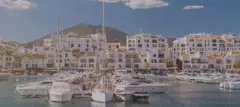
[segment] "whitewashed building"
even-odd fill
[[[223,34],[218,35],[207,33],[201,33],[197,34],[190,34],[181,38],[179,38],[173,42],[173,48],[172,46],[173,56],[173,60],[179,59],[182,53],[183,54],[194,54],[197,52],[201,55],[215,54],[226,55],[227,52],[233,50],[240,49],[240,44],[239,46],[240,41],[239,37],[231,35]]]

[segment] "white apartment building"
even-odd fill
[[[235,51],[231,51],[227,52],[225,56],[221,55],[222,54],[218,54],[200,55],[199,53],[193,54],[189,54],[181,55],[180,59],[182,60],[182,68],[185,70],[189,69],[194,70],[204,70],[213,69],[221,71],[228,72],[237,71],[237,70],[234,66],[236,60],[240,60],[240,51],[238,50],[233,50]]]
[[[135,34],[137,35],[129,36],[127,38],[127,50],[130,52],[135,52],[140,55],[139,59],[135,59],[134,62],[134,68],[145,69],[146,69],[145,65],[146,61],[148,63],[150,63],[150,69],[164,69],[166,68],[166,64],[164,62],[169,56],[169,52],[167,38],[158,35],[146,34]]]
[[[122,49],[116,48],[114,49],[109,49],[107,52],[107,56],[108,56],[110,60],[113,60],[108,64],[108,68],[117,69],[125,69],[126,67],[126,53],[125,49]]]
[[[138,34],[131,36],[127,36],[127,50],[130,51],[134,51],[138,53],[145,54],[148,52],[151,52],[152,50],[157,51],[160,53],[164,54],[164,55],[168,53],[166,51],[168,47],[167,38],[157,35],[147,34]]]
[[[107,46],[106,35],[103,35],[99,33],[98,34],[94,34],[83,36],[81,36],[71,33],[68,34],[59,36],[59,38],[55,35],[51,36],[51,38],[45,39],[43,44],[35,44],[33,47],[33,53],[36,54],[44,54],[46,55],[46,59],[44,59],[44,65],[42,65],[38,63],[39,67],[45,66],[43,67],[47,68],[55,68],[59,66],[61,67],[59,68],[68,67],[73,67],[82,70],[95,70],[96,66],[96,54],[98,51],[103,51],[103,50],[108,48]],[[78,60],[75,56],[74,50],[80,50],[81,54],[80,58]],[[25,64],[26,65],[25,67],[29,65]],[[60,40],[59,41],[59,42],[56,41]],[[35,64],[34,61],[33,64]]]
[[[113,43],[106,43],[108,44],[108,48],[111,49],[117,49],[121,48],[121,43],[119,42],[115,42]]]
[[[173,56],[173,60],[179,59],[182,53],[183,54],[195,54],[197,51],[201,55],[215,54],[226,55],[227,52],[233,50],[240,49],[240,41],[239,37],[231,35],[224,34],[218,35],[211,34],[207,33],[200,33],[198,34],[190,34],[181,38],[179,38],[173,42],[173,48],[172,46]]]

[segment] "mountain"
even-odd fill
[[[59,34],[66,34],[71,33],[69,32],[75,33],[79,35],[87,35],[97,33],[102,31],[102,25],[96,25],[84,24],[80,24],[63,30],[59,32],[61,33]],[[123,45],[126,45],[126,37],[128,34],[117,29],[112,27],[107,26],[106,25],[105,30],[107,37],[107,41],[110,42],[119,42]],[[27,43],[23,44],[26,48],[32,48],[33,44],[39,43],[43,43],[44,39],[49,38],[53,34],[50,34],[46,35],[38,39],[31,41]],[[176,39],[174,38],[168,38],[168,42],[170,47],[172,46],[172,42]],[[57,33],[52,33],[55,34]]]
[[[102,31],[102,25],[96,25],[84,24],[80,24],[63,30],[61,32],[60,30],[60,34],[67,34],[71,32],[79,35],[87,35],[97,33]],[[110,42],[121,42],[122,45],[125,45],[126,43],[126,37],[128,34],[118,30],[115,28],[110,27],[106,26],[105,29],[105,30],[107,37],[107,41]],[[52,34],[47,34],[49,35],[46,35],[40,38],[29,42],[24,45],[26,48],[30,48],[34,45],[33,44],[39,43],[43,43],[43,42],[45,38],[49,38],[51,35]]]

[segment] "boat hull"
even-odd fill
[[[148,101],[150,95],[148,94],[133,94],[132,97],[133,101]]]
[[[118,101],[124,101],[125,102],[126,101],[130,101],[132,99],[132,95],[130,94],[115,94],[115,99]]]
[[[125,91],[128,91],[133,92],[140,89],[144,90],[150,93],[165,93],[167,90],[168,92],[168,90],[171,86],[171,85],[157,86],[138,86],[130,85],[132,86],[127,86],[125,87]]]
[[[240,90],[240,82],[222,82],[224,83],[220,83],[219,87],[221,88],[228,89],[236,90]]]
[[[71,101],[73,94],[72,92],[54,92],[50,91],[49,94],[49,100],[53,102],[67,102]]]
[[[104,103],[112,101],[113,97],[113,93],[105,93],[97,92],[93,92],[92,95],[92,100],[98,102]]]
[[[17,93],[18,93],[23,96],[44,96],[48,95],[48,94],[50,87],[45,87],[47,88],[27,88],[29,89],[23,88],[16,88]]]

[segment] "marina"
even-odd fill
[[[158,12],[158,8],[170,6],[168,0],[94,0],[83,5],[86,1],[82,0],[76,0],[68,3],[75,2],[70,11],[61,4],[66,1],[56,1],[56,8],[47,9],[43,11],[44,1],[31,3],[36,1],[26,0],[0,0],[0,9],[5,8],[11,10],[26,11],[33,8],[38,8],[35,10],[29,11],[28,18],[20,17],[22,22],[20,23],[15,19],[14,14],[2,14],[5,15],[13,15],[9,18],[12,25],[1,28],[7,35],[16,33],[20,36],[43,32],[52,32],[43,37],[27,43],[20,43],[12,40],[10,37],[0,41],[0,107],[240,107],[240,37],[235,34],[231,34],[221,33],[217,34],[200,32],[201,33],[191,33],[181,26],[186,25],[189,27],[188,19],[183,17],[190,15],[182,11],[181,16],[167,18],[169,12],[164,13],[164,20],[153,13],[145,14],[145,13],[153,10]],[[221,26],[223,31],[227,33],[225,26],[232,27],[228,25],[218,25],[215,21],[223,22],[221,18],[209,17],[207,20],[214,19],[213,23],[207,22],[206,18],[196,17],[190,17],[188,18],[200,21],[198,18],[204,19],[204,23],[195,23],[191,22],[196,28],[205,24],[207,31],[212,30],[218,32],[218,26],[213,29],[208,25],[214,25]],[[108,25],[115,25],[129,32],[136,32],[136,27],[142,27],[148,31],[154,33],[144,33],[142,28],[139,33],[132,34],[128,34],[106,25],[106,21]],[[185,6],[181,11],[206,8],[202,5],[188,5],[182,2]],[[185,36],[172,38],[164,34],[172,34],[184,32]],[[66,26],[77,22],[88,22],[92,24],[80,24],[69,28]],[[124,10],[111,8],[126,6],[131,8]],[[204,31],[204,29],[199,30],[191,28],[190,31]],[[186,20],[183,25],[178,20],[180,19]],[[57,17],[56,24],[53,22],[53,16]],[[148,19],[149,15],[154,15],[154,18]],[[204,15],[201,11],[200,16],[211,16],[209,15]],[[115,13],[121,13],[119,18]],[[151,9],[148,11],[141,11],[144,9]],[[109,16],[114,13],[113,19]],[[20,26],[26,29],[15,28]],[[75,14],[73,9],[78,9]],[[132,19],[127,19],[128,14]],[[30,19],[33,15],[36,19]],[[171,27],[172,21],[175,26]],[[158,19],[155,23],[151,21]],[[32,24],[26,22],[37,22]],[[46,13],[44,13],[50,11],[54,13]],[[2,25],[10,24],[6,22]],[[29,21],[24,22],[25,18]],[[236,32],[234,29],[229,31]],[[163,31],[170,28],[171,30]],[[118,3],[115,7],[114,3]],[[56,27],[56,31],[52,30]],[[148,24],[152,26],[145,26]]]
[[[219,89],[219,86],[215,84],[190,83],[188,82],[175,82],[173,83],[173,87],[168,90],[165,94],[160,93],[156,94],[151,94],[147,103],[145,102],[111,102],[106,104],[95,102],[92,101],[91,98],[87,97],[83,98],[76,98],[72,99],[72,101],[65,103],[57,103],[48,101],[48,97],[38,98],[22,98],[18,93],[14,93],[15,87],[17,84],[31,81],[35,81],[36,80],[31,80],[25,81],[21,78],[18,82],[10,80],[5,80],[0,82],[1,88],[0,87],[0,92],[1,96],[0,97],[1,101],[0,103],[1,107],[16,107],[14,106],[23,107],[32,107],[30,106],[39,107],[45,106],[48,107],[87,107],[113,107],[111,106],[118,107],[130,107],[134,106],[140,107],[138,106],[151,107],[158,107],[159,105],[165,107],[182,107],[191,106],[198,107],[207,106],[211,105],[211,107],[225,107],[227,106],[232,107],[236,107],[240,106],[239,97],[240,99],[239,91],[235,90],[230,91],[228,90]]]

